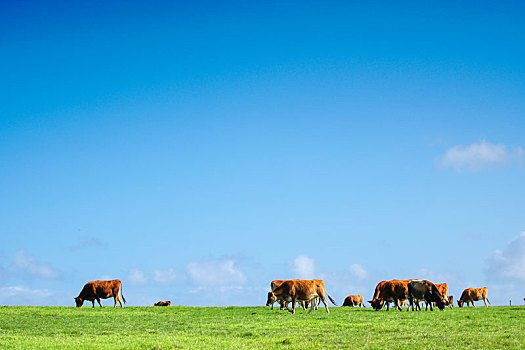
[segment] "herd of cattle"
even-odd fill
[[[425,308],[433,310],[433,306],[437,306],[440,310],[444,310],[445,306],[453,307],[453,296],[448,295],[448,287],[447,283],[435,284],[427,280],[411,279],[407,280],[399,280],[381,281],[376,286],[372,300],[368,301],[375,310],[381,310],[386,304],[387,312],[392,301],[395,308],[401,311],[401,307],[408,302],[408,310],[421,310],[420,302],[425,302]],[[286,309],[294,314],[296,304],[305,309],[310,307],[309,313],[318,308],[318,303],[322,301],[327,312],[329,312],[326,296],[334,305],[338,306],[333,298],[327,293],[324,281],[316,279],[308,280],[294,279],[292,280],[275,280],[270,283],[271,290],[268,294],[266,305],[273,307],[274,302],[279,302],[281,309]],[[118,303],[122,307],[126,301],[122,293],[122,284],[120,280],[101,281],[97,280],[86,283],[78,296],[74,298],[77,307],[81,307],[85,301],[91,301],[94,308],[96,300],[102,308],[101,299],[114,298],[114,308]],[[465,289],[457,303],[459,307],[471,304],[475,307],[474,301],[483,300],[487,308],[487,287]],[[365,307],[363,295],[349,295],[344,299],[343,306],[354,306]],[[171,301],[159,301],[152,306],[171,306]],[[292,309],[288,308],[291,302]]]

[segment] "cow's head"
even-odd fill
[[[463,305],[464,301],[460,299],[456,301],[458,302],[457,303],[459,307],[463,307]]]
[[[269,306],[274,304],[277,300],[277,298],[273,292],[268,292],[268,294],[266,306]]]
[[[442,311],[444,310],[447,302],[448,302],[447,299],[443,298],[444,299],[439,300],[436,302],[436,306]]]
[[[77,297],[75,298],[74,298],[76,305],[76,307],[81,307],[83,304],[84,300],[82,298],[78,297]]]
[[[377,298],[370,301],[368,301],[371,305],[376,311],[380,310],[384,305],[384,299],[381,298]]]

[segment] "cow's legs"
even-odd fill
[[[123,307],[123,305],[122,300],[120,295],[118,295],[114,297],[114,308],[118,307],[117,306],[117,303],[120,303],[120,306]]]
[[[325,306],[325,308],[327,312],[328,314],[329,312],[329,310],[327,301],[324,295],[320,295],[321,300]]]
[[[306,301],[300,301],[299,303],[302,309],[305,310],[307,309],[306,305]]]
[[[92,306],[94,309],[95,305],[95,300],[92,300]]]
[[[430,302],[427,300],[425,300],[425,301],[427,305],[426,310],[427,312],[427,307],[430,306],[430,310],[433,311],[433,309],[432,302]]]
[[[96,299],[98,302],[98,303],[102,309],[103,306],[102,306],[100,298],[97,297]]]
[[[292,311],[289,307],[288,304],[290,303],[287,301],[283,301],[284,305],[284,308],[288,310],[289,312],[293,312]]]
[[[296,299],[293,297],[292,298],[292,314],[296,314],[295,313]]]
[[[485,297],[483,300],[486,308],[487,307],[488,307],[487,303],[487,299]]]
[[[398,299],[395,299],[394,297],[394,309],[396,309],[401,310],[401,309],[398,303]]]

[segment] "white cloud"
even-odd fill
[[[198,285],[211,286],[222,286],[237,283],[243,284],[246,280],[244,273],[238,268],[233,260],[229,259],[225,260],[216,260],[204,262],[198,262],[187,264],[187,270],[194,283]]]
[[[367,278],[368,274],[368,273],[364,267],[360,264],[354,263],[349,268],[349,270],[353,276],[359,280],[363,280]]]
[[[44,279],[56,279],[59,277],[59,273],[49,265],[44,263],[40,263],[32,256],[28,256],[22,249],[16,253],[13,261],[15,266],[20,270],[28,274],[33,277],[36,277]]]
[[[7,287],[0,288],[0,296],[3,297],[33,296],[46,297],[52,296],[54,293],[46,289],[30,289],[26,287],[20,286],[11,286]]]
[[[314,278],[315,268],[315,260],[305,255],[300,255],[296,257],[292,265],[291,269],[293,273],[297,274],[299,278],[304,279],[310,279]]]
[[[523,232],[508,243],[506,248],[503,250],[495,250],[488,260],[488,268],[486,272],[488,273],[488,279],[492,281],[513,283],[516,282],[521,283],[525,282],[525,232]]]
[[[80,250],[93,247],[101,247],[105,245],[104,243],[99,240],[95,238],[91,237],[92,238],[87,238],[73,246],[69,249],[72,251]]]
[[[525,151],[519,146],[509,152],[504,144],[495,145],[484,140],[479,143],[473,143],[469,146],[457,145],[447,150],[444,155],[438,157],[437,164],[444,168],[451,167],[458,171],[477,171],[482,169],[496,166],[500,166],[512,163],[522,163],[525,158]]]
[[[128,278],[131,284],[138,285],[146,284],[148,280],[148,279],[142,270],[135,268],[131,269],[128,275]]]
[[[159,283],[164,284],[168,284],[176,280],[177,278],[177,273],[176,275],[174,268],[170,268],[166,270],[155,269],[154,272],[154,280]]]

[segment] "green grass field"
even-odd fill
[[[296,315],[265,307],[127,307],[123,309],[82,307],[0,307],[0,349],[70,348],[93,349],[119,349],[142,348],[153,349],[188,348],[353,348],[367,347],[374,348],[446,348],[451,347],[470,348],[523,348],[525,344],[525,307],[457,308],[431,312],[406,312],[365,309],[332,307],[329,315],[322,308],[308,315],[306,311],[298,310]]]

